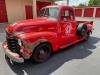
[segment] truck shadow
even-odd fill
[[[85,58],[92,54],[93,51],[96,47],[96,45],[94,45],[100,41],[100,38],[94,37],[90,37],[90,39],[88,41],[79,43],[76,45],[72,46],[68,48],[66,48],[52,55],[49,60],[45,62],[40,64],[36,64],[29,61],[24,62],[26,63],[19,64],[15,63],[17,64],[13,64],[7,59],[6,58],[7,63],[12,70],[12,71],[18,75],[25,75],[23,74],[28,75],[48,75],[56,70],[61,67],[64,63],[72,60],[73,59],[80,59],[80,60]]]

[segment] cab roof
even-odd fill
[[[62,9],[72,9],[73,11],[73,7],[69,6],[61,5],[52,5],[44,7],[45,8],[56,7]]]

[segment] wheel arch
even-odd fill
[[[83,23],[82,23],[78,25],[77,28],[77,34],[80,35],[81,35],[81,29],[84,27],[87,31],[88,29],[87,24]]]
[[[39,43],[42,44],[46,44],[50,46],[51,48],[52,53],[53,51],[53,47],[51,43],[47,41]]]
[[[30,58],[29,58],[35,61],[35,62],[37,62],[37,63],[41,63],[41,61],[37,61],[36,56],[34,56],[34,53],[36,53],[36,51],[40,50],[38,49],[39,47],[43,47],[43,46],[46,47],[46,51],[48,51],[49,52],[49,56],[52,54],[53,50],[52,50],[52,44],[50,42],[47,42],[47,41],[46,42],[40,42],[34,49]],[[47,60],[48,58],[46,60]],[[36,54],[35,54],[36,55]],[[45,61],[45,60],[44,61]],[[42,62],[43,62],[43,61]]]
[[[42,44],[46,44],[50,46],[51,50],[52,53],[53,51],[53,47],[52,43],[47,40],[43,39],[36,41],[33,46],[34,46],[32,50],[33,53],[36,48],[37,47]]]

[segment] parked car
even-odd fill
[[[60,50],[61,49],[77,43],[84,40],[88,40],[89,37],[93,30],[93,21],[77,21],[75,20],[75,16],[73,7],[65,6],[59,6],[55,5],[53,6],[47,6],[41,9],[40,14],[41,15],[37,18],[27,20],[16,22],[10,25],[6,28],[6,38],[7,40],[3,43],[4,51],[7,57],[8,57],[12,60],[16,62],[21,63],[25,61],[23,60],[31,59],[38,63],[41,63],[48,59],[52,53],[53,53]]]

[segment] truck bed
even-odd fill
[[[93,21],[76,21],[78,25],[81,23],[85,24],[89,24],[93,25]]]

